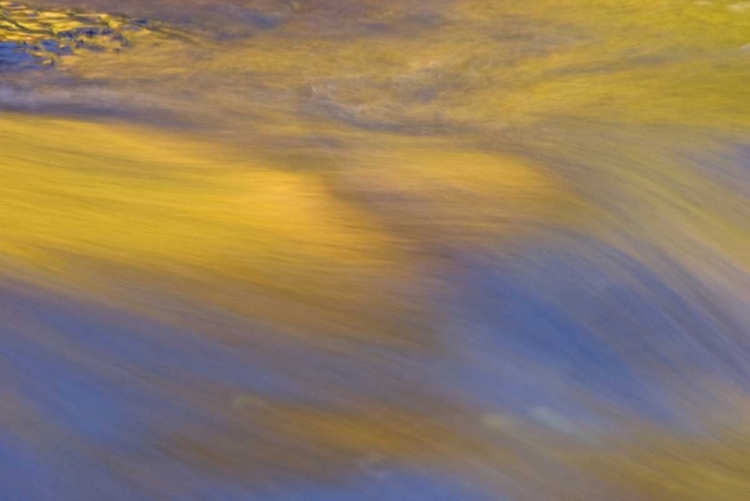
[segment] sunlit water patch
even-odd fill
[[[750,335],[749,71],[750,11],[740,2],[573,0],[431,2],[282,0],[53,0],[41,5],[0,2],[0,350],[1,364],[0,479],[13,499],[163,499],[542,500],[745,501],[750,476],[745,457]]]

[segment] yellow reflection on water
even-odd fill
[[[554,244],[559,232],[596,238],[631,257],[702,315],[721,319],[730,339],[742,347],[750,265],[750,183],[734,146],[747,142],[750,119],[750,6],[734,1],[538,0],[527,2],[472,0],[429,4],[354,1],[352,11],[324,2],[270,3],[266,8],[283,23],[230,42],[181,25],[157,40],[141,33],[128,50],[84,53],[59,60],[56,71],[72,81],[45,80],[28,95],[55,104],[77,104],[98,95],[114,117],[129,111],[150,125],[110,120],[3,113],[0,117],[0,273],[149,316],[188,324],[158,300],[162,295],[274,327],[329,350],[351,363],[368,359],[342,340],[422,351],[461,352],[461,332],[442,345],[435,340],[451,307],[434,299],[449,297],[464,254],[506,256],[534,243]],[[618,423],[635,442],[589,433],[566,433],[584,428],[543,409],[544,422],[528,424],[501,413],[482,415],[476,403],[407,377],[398,389],[411,397],[408,402],[380,402],[349,395],[343,409],[321,409],[251,395],[229,398],[220,406],[200,392],[213,386],[174,390],[176,397],[215,421],[204,427],[158,430],[157,441],[181,460],[235,477],[252,478],[255,465],[323,476],[374,460],[453,468],[496,488],[495,472],[502,469],[520,495],[584,499],[586,480],[600,499],[744,501],[749,493],[745,429],[736,425],[698,437],[647,428],[630,415]],[[667,362],[648,373],[673,391],[675,400],[694,394],[682,376],[713,377],[701,367],[671,367]],[[559,297],[556,307],[599,335],[611,321],[598,311],[581,312]],[[600,339],[636,368],[659,363],[620,340]],[[202,331],[229,342],[235,335],[208,319]],[[399,361],[388,361],[378,375],[387,382]],[[156,127],[153,111],[170,116],[169,127]],[[313,390],[323,394],[330,389],[315,379]],[[298,449],[279,444],[279,437],[293,440]],[[567,475],[577,475],[583,484],[566,484]],[[624,285],[637,281],[616,270]],[[636,288],[647,302],[655,292]],[[539,464],[553,472],[540,480]],[[268,440],[257,445],[257,426]],[[581,261],[594,260],[581,245]]]

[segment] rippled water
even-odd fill
[[[433,1],[339,0],[50,0],[38,4],[0,3],[0,500],[279,500],[617,500],[745,501],[750,491],[750,463],[746,458],[750,327],[750,3],[733,1],[631,0]]]

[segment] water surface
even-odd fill
[[[744,500],[750,489],[750,472],[743,456],[750,361],[750,91],[750,4],[730,1],[638,0],[507,1],[273,0],[56,0],[35,4],[0,2],[0,151],[0,499],[67,500],[577,500]]]

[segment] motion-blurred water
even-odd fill
[[[382,500],[745,501],[750,498],[748,406],[750,352],[750,3],[741,1],[615,0],[398,0],[46,0],[37,4],[0,3],[0,501],[235,501]]]

